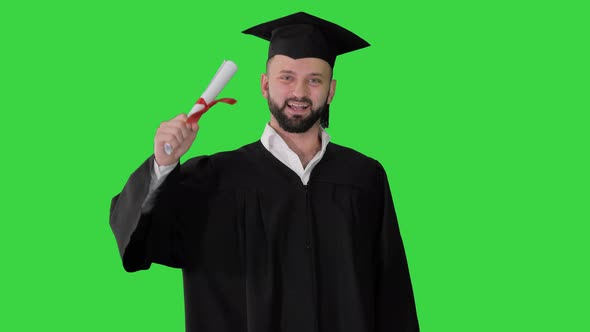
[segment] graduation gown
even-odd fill
[[[350,332],[419,331],[410,277],[386,175],[381,165],[376,161],[348,148],[329,143],[324,156],[312,172],[308,185],[303,185],[299,177],[277,159],[258,141],[234,151],[194,158],[175,168],[157,191],[153,207],[148,213],[142,213],[141,206],[148,192],[153,155],[133,173],[120,194],[112,199],[110,224],[116,238],[125,270],[130,272],[149,268],[153,262],[183,269],[186,325],[186,331],[210,332]]]

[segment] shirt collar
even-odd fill
[[[283,146],[290,150],[287,145],[277,132],[267,123],[260,140],[265,148],[270,151],[274,150],[278,145]],[[329,142],[331,138],[329,134],[325,130],[324,128],[320,126],[321,148],[321,155],[323,155]]]

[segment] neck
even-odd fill
[[[287,132],[280,127],[276,122],[271,120],[270,125],[285,142],[290,149],[297,154],[304,168],[306,167],[309,162],[321,149],[321,144],[320,127],[319,123],[314,124],[307,132],[301,133],[293,133]]]

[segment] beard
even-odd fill
[[[314,110],[312,102],[309,98],[304,97],[302,98],[290,98],[284,101],[283,105],[281,106],[274,102],[269,93],[268,100],[269,109],[271,113],[277,121],[280,127],[287,132],[292,133],[302,133],[306,132],[317,122],[318,122],[326,107],[327,97],[325,102],[319,107]],[[286,110],[289,102],[303,102],[310,105],[310,112],[308,116],[299,115],[295,115],[291,117],[288,116]]]

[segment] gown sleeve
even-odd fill
[[[380,164],[378,170],[383,193],[381,226],[376,251],[376,302],[376,315],[377,331],[381,332],[390,331],[400,331],[409,332],[419,331],[419,327],[410,276],[405,253],[397,219],[386,174],[383,168]]]
[[[199,173],[206,175],[207,164],[204,159],[196,158],[188,161],[183,165],[177,165],[156,191],[152,206],[149,211],[142,210],[142,206],[149,192],[149,187],[154,156],[151,156],[131,175],[120,194],[114,197],[111,202],[110,215],[110,225],[116,239],[124,268],[127,272],[149,269],[151,262],[177,268],[183,268],[186,249],[184,245],[187,231],[187,214],[188,198],[198,199],[198,194],[188,189],[193,187],[192,180],[188,174]],[[195,209],[200,208],[192,203]]]

